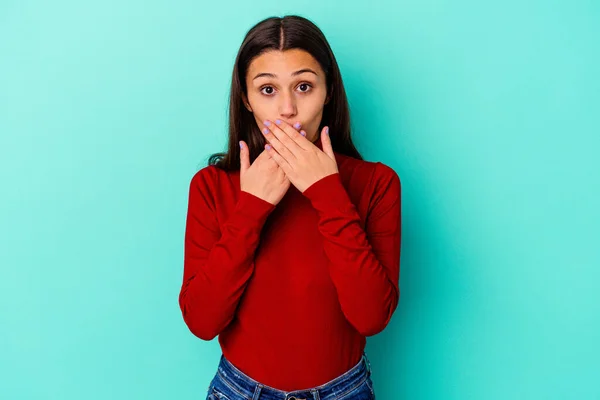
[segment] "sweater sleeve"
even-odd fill
[[[210,177],[210,166],[196,173],[190,184],[184,243],[184,262],[183,281],[179,297],[179,303],[185,323],[193,334],[204,340],[211,340],[221,332],[234,318],[237,306],[254,268],[254,254],[259,242],[261,230],[268,216],[275,206],[268,202],[247,192],[241,191],[236,206],[226,222],[219,226],[216,215],[215,199],[219,194],[219,188]]]
[[[379,161],[375,166],[374,181],[374,190],[364,229],[360,226],[360,218],[341,181],[339,173],[326,176],[309,187],[302,193],[309,199],[319,215],[318,228],[324,239],[324,250],[329,261],[329,271],[337,292],[342,311],[351,325],[364,336],[372,336],[382,331],[390,321],[399,301],[400,244],[401,236],[401,187],[399,178],[395,171]]]

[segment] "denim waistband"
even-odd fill
[[[359,386],[371,373],[371,367],[366,352],[363,351],[362,357],[356,365],[341,375],[326,383],[312,388],[290,391],[283,391],[258,382],[245,374],[236,367],[223,355],[221,356],[217,372],[218,378],[226,384],[242,398],[249,400],[318,400],[335,399]]]

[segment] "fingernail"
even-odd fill
[[[304,131],[300,131],[300,133],[302,136],[306,136],[306,132]]]
[[[296,122],[293,126],[297,129],[300,129],[301,125],[300,122]]]
[[[241,141],[239,142],[240,148],[243,148],[243,143]]]
[[[270,150],[272,148],[271,145],[267,144],[266,147],[266,148]]]
[[[277,119],[276,119],[275,123],[278,125],[281,124],[281,120]]]
[[[264,125],[269,126],[271,125],[271,122],[267,120],[265,120],[264,123]]]
[[[326,127],[325,130],[325,134],[329,134],[329,127]]]
[[[268,128],[265,128],[261,131],[265,134],[268,134],[269,131]]]

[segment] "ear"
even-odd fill
[[[244,105],[248,110],[248,111],[252,112],[252,110],[247,99],[247,97],[245,93],[242,93],[242,98]]]
[[[330,102],[331,96],[331,91],[329,92],[328,93],[325,100],[324,104],[328,104],[329,100]]]

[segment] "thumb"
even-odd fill
[[[249,155],[249,151],[247,146],[245,142],[243,141],[239,141],[240,147],[240,174],[242,174],[246,172],[246,171],[250,166]]]
[[[325,126],[327,127],[324,127],[320,136],[320,140],[321,140],[323,150],[331,159],[335,160],[335,156],[333,151],[329,134],[329,127]]]

